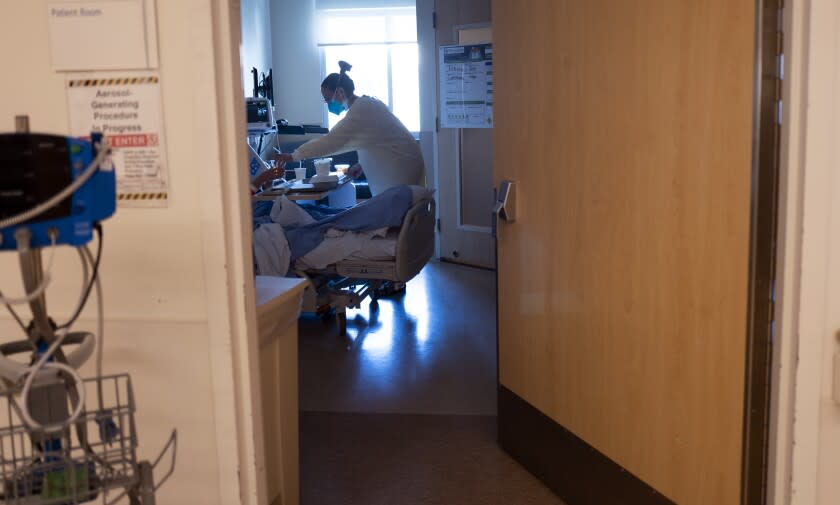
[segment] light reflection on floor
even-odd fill
[[[334,322],[306,316],[300,324],[301,505],[360,505],[446,503],[485,505],[519,504],[562,505],[557,498],[496,446],[496,407],[495,278],[492,272],[433,262],[408,284],[406,295],[381,300],[374,309],[368,301],[348,313],[348,338],[338,338]]]
[[[300,323],[300,401],[302,410],[319,410],[353,412],[457,413],[489,415],[495,413],[495,285],[493,272],[441,263],[430,263],[416,278],[409,282],[405,293],[382,299],[376,305],[367,300],[357,309],[347,310],[347,337],[339,338],[332,319],[323,321],[316,317],[303,317]]]
[[[373,303],[368,299],[361,308],[348,310],[348,328],[347,333],[348,347],[361,350],[361,357],[368,366],[371,378],[383,377],[393,364],[392,355],[395,339],[414,340],[417,365],[422,366],[427,358],[423,348],[429,337],[429,304],[426,286],[428,279],[423,277],[423,282],[411,282],[411,290]]]
[[[366,354],[366,359],[376,362],[378,358],[383,359],[390,353],[393,346],[394,337],[393,326],[393,309],[389,303],[378,303],[378,310],[373,310],[377,321],[384,321],[374,327],[367,325],[364,332],[357,329],[355,337],[352,334],[352,329],[348,329],[348,338],[351,338],[355,344],[361,343],[360,349]],[[348,312],[349,317],[353,312]],[[359,347],[357,344],[352,347]]]

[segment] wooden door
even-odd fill
[[[498,228],[500,441],[506,449],[554,487],[570,504],[657,503],[736,505],[741,499],[749,279],[755,37],[755,2],[740,0],[668,0],[633,2],[614,0],[496,0],[492,2],[495,86],[495,183],[507,178],[517,183],[518,220]],[[556,453],[539,452],[549,439],[560,441]]]

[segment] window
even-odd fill
[[[420,132],[419,75],[419,59],[416,30],[416,9],[412,7],[389,8],[322,9],[318,11],[318,40],[322,56],[322,69],[325,75],[339,71],[338,61],[345,60],[354,66],[349,74],[353,80],[358,94],[366,94],[377,98],[387,105],[390,109],[411,132]],[[329,129],[333,127],[342,117],[327,113]]]

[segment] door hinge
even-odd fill
[[[436,227],[438,232],[442,231],[441,230],[441,221],[439,217],[436,221]]]
[[[433,29],[436,29],[437,27],[437,15],[436,11],[433,11],[432,16]]]
[[[435,131],[439,133],[440,129],[440,120],[439,116],[436,116],[435,121]]]

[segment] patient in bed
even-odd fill
[[[393,257],[395,241],[387,239],[388,231],[399,227],[405,214],[415,201],[430,197],[433,192],[425,187],[403,185],[393,187],[360,204],[348,209],[323,212],[323,208],[308,213],[307,208],[281,197],[272,202],[255,203],[254,214],[254,249],[255,273],[262,275],[286,276],[297,267],[303,270],[320,270],[336,262],[361,254],[367,259]],[[321,219],[315,219],[312,214],[318,215]]]

